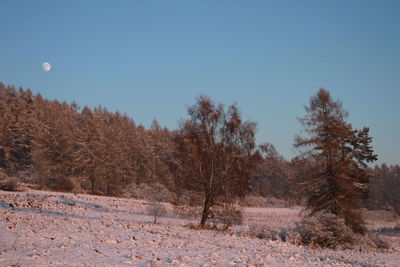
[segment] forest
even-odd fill
[[[161,200],[173,203],[201,203],[203,207],[203,223],[210,215],[210,209],[214,204],[248,196],[270,198],[284,200],[287,205],[306,204],[318,209],[320,205],[304,197],[304,184],[308,176],[320,167],[314,153],[308,152],[289,160],[280,155],[271,143],[257,144],[254,135],[257,123],[243,120],[236,105],[227,106],[216,104],[209,98],[200,95],[195,104],[188,108],[188,117],[175,131],[161,126],[155,119],[149,129],[135,123],[134,119],[118,112],[111,112],[101,105],[93,109],[86,106],[82,107],[75,102],[69,103],[49,100],[38,94],[34,94],[28,89],[17,88],[0,83],[0,177],[3,190],[13,181],[24,182],[46,190],[81,192],[100,195],[145,198],[152,192],[156,191]],[[377,165],[373,168],[363,162],[369,159],[361,156],[362,147],[372,149],[369,145],[368,129],[354,131],[348,123],[339,129],[346,129],[361,141],[354,150],[354,158],[359,160],[357,170],[362,172],[363,182],[368,188],[361,205],[369,209],[390,209],[400,214],[400,166]],[[298,137],[294,145],[300,147],[317,141]],[[368,151],[370,163],[376,159],[376,155]],[[306,126],[310,126],[310,116],[301,122]],[[346,139],[347,144],[354,145],[356,141]]]

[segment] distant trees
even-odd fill
[[[255,173],[254,174],[251,179],[251,183],[252,193],[266,197],[274,197],[280,199],[291,199],[294,195],[294,191],[291,184],[293,177],[293,173],[291,163],[286,160],[278,153],[273,145],[269,143],[265,143],[259,146],[260,160]]]
[[[6,86],[0,82],[0,168],[4,169],[7,175],[13,175],[19,172],[27,170],[32,162],[31,155],[33,128],[32,121],[33,97],[30,90],[25,91],[21,88],[17,89],[12,86]]]
[[[21,177],[26,181],[39,184],[44,188],[55,190],[70,191],[78,189],[100,194],[117,195],[142,183],[160,183],[171,190],[175,191],[175,180],[169,167],[174,149],[173,132],[160,127],[155,120],[151,129],[146,129],[142,126],[137,126],[132,119],[117,112],[110,112],[101,106],[93,109],[86,107],[82,109],[75,103],[70,104],[63,102],[47,100],[39,94],[33,95],[30,90],[17,89],[0,83],[0,168],[4,175]]]
[[[330,93],[326,89],[321,89],[311,98],[309,106],[305,106],[306,116],[300,120],[308,136],[296,138],[295,147],[305,148],[302,155],[305,159],[316,162],[314,169],[302,184],[307,197],[307,208],[311,211],[311,215],[321,211],[325,211],[344,218],[346,225],[350,226],[355,232],[364,233],[363,221],[357,209],[360,205],[362,199],[366,198],[368,191],[368,178],[366,162],[374,162],[378,158],[373,152],[371,145],[372,138],[368,136],[369,128],[364,128],[360,130],[354,130],[351,125],[345,121],[347,114],[343,109],[341,102],[332,100]]]
[[[375,167],[371,172],[372,176],[370,180],[370,192],[369,197],[367,203],[367,207],[371,209],[379,209],[394,210],[398,214],[400,214],[400,165],[394,165],[390,166],[384,164]]]
[[[105,173],[107,153],[104,133],[100,127],[100,121],[92,111],[88,107],[84,107],[78,122],[80,125],[80,130],[77,135],[77,141],[75,154],[76,166],[78,169],[78,174],[82,179],[83,184],[88,183],[90,190],[92,194],[103,191],[105,193],[102,187],[105,181]]]
[[[182,122],[175,139],[177,147],[176,158],[179,163],[180,177],[184,180],[183,184],[187,189],[204,193],[204,201],[201,221],[200,224],[204,226],[211,213],[211,208],[216,204],[217,198],[223,198],[231,200],[237,197],[244,196],[249,190],[249,180],[256,164],[255,147],[255,123],[250,121],[242,121],[239,111],[236,105],[230,105],[226,111],[222,104],[216,105],[207,97],[201,96],[198,99],[196,104],[188,108],[188,114],[190,118]]]
[[[31,170],[36,174],[38,181],[41,187],[57,190],[63,190],[72,191],[74,175],[76,170],[76,163],[74,156],[76,140],[75,141],[77,128],[75,119],[77,108],[77,104],[69,105],[66,103],[60,103],[57,101],[49,102],[43,99],[40,96],[35,99],[34,109],[35,115],[32,121],[34,125],[34,134],[32,140],[32,160],[33,162]]]

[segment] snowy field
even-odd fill
[[[361,252],[357,250],[337,251],[307,248],[284,242],[255,238],[248,234],[253,225],[265,225],[272,229],[292,228],[299,219],[299,209],[279,208],[246,208],[244,225],[235,226],[225,232],[206,230],[190,230],[187,225],[198,221],[190,218],[183,219],[172,215],[172,206],[166,204],[170,215],[162,217],[157,225],[152,224],[153,217],[146,214],[146,201],[97,196],[39,191],[32,190],[28,192],[10,192],[0,191],[0,266],[400,266],[400,253],[399,236],[391,235],[393,248],[386,252]],[[398,217],[370,213],[368,217],[368,225],[371,230],[386,230],[385,234],[399,223]]]

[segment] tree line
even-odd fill
[[[0,121],[1,125],[0,142],[0,166],[8,176],[19,176],[29,182],[38,183],[41,187],[56,190],[73,190],[74,186],[79,186],[90,193],[97,194],[116,195],[120,193],[123,188],[132,183],[137,184],[145,183],[150,184],[158,182],[163,184],[168,188],[172,188],[175,182],[168,165],[173,149],[173,132],[161,127],[155,120],[150,129],[146,130],[143,126],[137,124],[130,118],[117,112],[110,112],[105,108],[100,106],[93,109],[86,107],[81,108],[75,103],[67,104],[66,102],[52,101],[45,99],[39,94],[35,95],[29,90],[18,89],[0,84]]]
[[[295,147],[303,148],[301,154],[289,161],[283,158],[270,143],[257,145],[255,140],[256,122],[244,121],[236,104],[226,107],[202,95],[187,111],[189,116],[181,122],[177,130],[163,129],[155,119],[149,129],[137,124],[125,114],[109,111],[101,105],[93,109],[86,106],[82,108],[78,104],[45,99],[40,94],[0,83],[0,169],[9,177],[17,177],[23,181],[37,184],[42,188],[53,190],[70,191],[80,189],[90,193],[119,196],[130,188],[137,189],[148,187],[161,188],[172,193],[176,198],[197,196],[203,208],[201,222],[202,226],[211,217],[213,207],[220,203],[231,202],[248,194],[285,199],[293,203],[304,202],[312,213],[324,210],[344,217],[356,231],[361,219],[356,213],[357,208],[361,206],[372,208],[392,208],[400,212],[399,202],[400,185],[399,166],[378,166],[373,169],[368,167],[377,157],[373,152],[368,127],[357,131],[345,119],[347,114],[339,101],[334,101],[327,90],[321,89],[311,99],[305,117],[301,119],[306,135],[295,139]]]

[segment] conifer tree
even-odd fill
[[[307,194],[307,206],[311,215],[320,211],[326,211],[344,218],[346,224],[356,232],[364,232],[363,221],[358,210],[361,200],[365,198],[368,191],[368,175],[366,171],[367,164],[374,161],[378,158],[373,152],[371,145],[372,139],[369,135],[369,127],[361,130],[354,130],[351,125],[345,121],[347,114],[342,107],[342,102],[332,100],[330,93],[324,89],[320,89],[316,95],[311,98],[309,106],[305,106],[306,116],[300,120],[308,136],[296,138],[295,147],[306,148],[303,152],[303,156],[309,160],[313,160],[318,168],[308,176],[303,184],[304,190]]]

